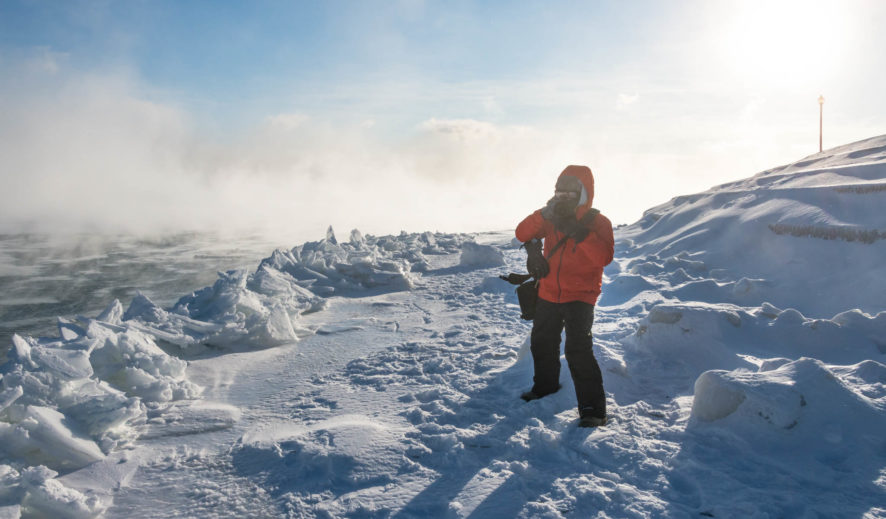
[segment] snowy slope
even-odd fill
[[[273,253],[253,272],[223,272],[216,283],[164,309],[139,296],[125,309],[115,301],[98,317],[60,323],[56,338],[16,337],[0,373],[0,434],[6,447],[0,465],[0,516],[226,517],[886,517],[886,301],[882,295],[886,237],[886,137],[879,137],[813,155],[796,163],[652,208],[638,223],[616,230],[616,261],[608,267],[594,327],[597,356],[604,373],[612,423],[596,430],[576,428],[575,396],[565,365],[560,393],[527,404],[518,399],[532,377],[527,341],[530,325],[519,320],[514,291],[496,275],[522,269],[524,257],[507,232],[472,236],[435,234],[364,237],[357,232],[340,244],[334,237]]]
[[[763,299],[779,306],[791,306],[810,316],[830,317],[841,311],[856,308],[871,313],[883,310],[883,297],[870,287],[870,279],[882,279],[886,273],[882,252],[886,235],[886,214],[883,203],[886,189],[886,137],[881,136],[840,147],[759,174],[748,179],[719,186],[698,194],[678,197],[645,212],[642,220],[620,231],[625,256],[635,256],[638,263],[630,267],[641,274],[670,257],[691,261],[683,269],[689,277],[735,283],[745,279],[744,286],[755,291],[748,299],[710,295],[718,300],[759,304]],[[710,270],[699,274],[692,269],[703,264]],[[794,240],[784,236],[807,237],[814,239]],[[637,264],[653,259],[645,268]]]

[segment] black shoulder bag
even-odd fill
[[[500,278],[514,285],[518,285],[515,291],[517,295],[521,311],[521,318],[525,320],[533,320],[534,318],[538,297],[538,287],[541,278],[535,279],[532,274],[521,274],[511,273],[506,276],[502,275]],[[565,236],[556,244],[544,259],[547,260],[565,243],[569,236]]]

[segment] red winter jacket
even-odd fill
[[[550,265],[550,273],[541,280],[539,287],[539,297],[550,302],[561,303],[579,301],[595,304],[600,294],[602,283],[603,268],[612,261],[614,253],[614,239],[611,221],[601,214],[597,215],[589,226],[591,231],[585,239],[577,244],[570,238],[549,258],[550,251],[565,235],[556,230],[552,222],[544,219],[541,214],[541,210],[537,210],[522,221],[516,228],[516,238],[522,242],[544,238],[544,253]],[[591,170],[585,166],[568,166],[559,176],[569,175],[577,177],[583,185],[587,194],[587,201],[576,209],[576,218],[579,219],[591,209],[594,195],[594,182]]]

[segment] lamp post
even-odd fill
[[[823,150],[822,146],[823,124],[823,109],[824,99],[823,95],[819,95],[818,102],[820,106],[820,125],[819,152],[821,153]]]

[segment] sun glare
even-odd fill
[[[730,29],[720,36],[724,39],[724,54],[741,80],[753,84],[765,83],[787,85],[810,80],[826,78],[840,65],[848,33],[845,22],[845,13],[838,2],[769,1],[765,2],[736,2],[725,15],[730,22]]]

